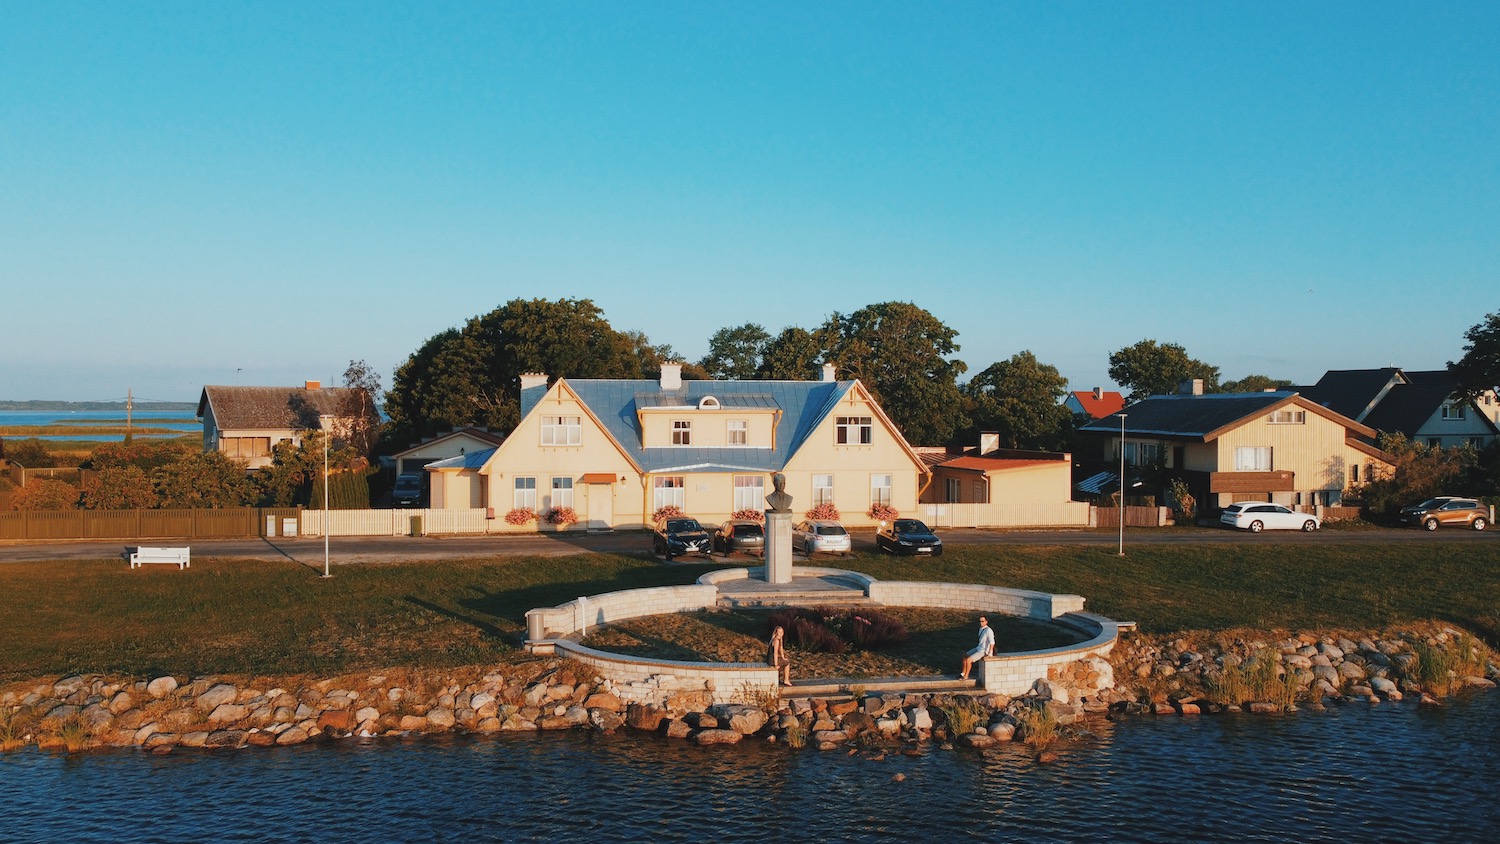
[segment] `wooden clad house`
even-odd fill
[[[313,430],[338,430],[353,423],[346,408],[360,406],[363,390],[356,388],[323,388],[318,381],[307,381],[303,387],[251,387],[208,385],[203,388],[196,414],[203,423],[203,446],[205,451],[217,450],[253,469],[265,468],[271,464],[274,445],[285,440],[299,445],[305,432]]]

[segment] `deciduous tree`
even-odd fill
[[[756,378],[766,346],[772,338],[760,324],[747,323],[743,325],[719,329],[710,339],[708,354],[698,363],[711,379],[746,380]]]
[[[785,329],[778,335],[765,342],[755,377],[764,380],[808,380],[817,377],[817,369],[824,353],[824,345],[819,336],[805,329],[793,326]]]
[[[957,352],[956,333],[929,312],[909,302],[888,302],[870,305],[848,315],[833,313],[824,327],[825,359],[837,364],[842,376],[861,379],[910,443],[921,445],[947,444],[964,424],[963,399],[955,379],[967,369],[963,361],[947,357]]]
[[[1268,376],[1256,374],[1251,374],[1242,379],[1225,382],[1219,386],[1219,392],[1228,393],[1242,393],[1261,392],[1269,390],[1282,390],[1290,388],[1294,385],[1292,381],[1284,379],[1273,379]]]
[[[1205,393],[1218,392],[1219,369],[1189,356],[1183,346],[1170,343],[1159,344],[1153,339],[1145,339],[1109,355],[1108,373],[1114,381],[1129,390],[1129,398],[1133,400],[1148,396],[1172,393],[1183,380],[1203,379]]]
[[[106,509],[110,510],[131,509],[149,509],[157,506],[159,500],[149,476],[141,467],[132,464],[109,465],[97,471],[83,485],[81,502],[84,509]]]
[[[1464,337],[1468,342],[1464,347],[1464,354],[1461,360],[1448,362],[1448,369],[1458,380],[1460,391],[1474,398],[1487,390],[1500,390],[1500,312],[1487,314],[1483,320],[1466,331]]]
[[[223,508],[253,505],[257,495],[254,484],[247,478],[245,467],[216,450],[188,455],[158,469],[152,479],[163,508]]]
[[[1391,517],[1401,508],[1440,494],[1469,494],[1472,490],[1472,471],[1478,464],[1478,454],[1472,447],[1442,448],[1411,440],[1399,432],[1383,434],[1378,439],[1378,446],[1393,458],[1393,468],[1365,484],[1360,491],[1368,510]]]
[[[342,394],[337,409],[337,415],[343,420],[337,433],[347,446],[366,458],[372,457],[382,423],[375,402],[381,391],[381,381],[378,373],[363,360],[351,360],[343,376],[344,386],[349,392]]]
[[[32,478],[11,497],[11,506],[16,510],[41,511],[72,510],[77,509],[79,497],[79,489],[63,481],[47,478]]]
[[[970,403],[969,414],[976,431],[993,431],[998,433],[1002,447],[1037,449],[1063,449],[1072,430],[1072,413],[1060,403],[1066,396],[1067,379],[1061,376],[1057,368],[1038,361],[1031,351],[1021,351],[1008,360],[995,363],[965,383],[963,390]]]

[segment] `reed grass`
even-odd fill
[[[935,706],[944,715],[951,738],[975,732],[983,719],[987,717],[987,711],[976,699],[966,696],[955,696]]]
[[[1018,723],[1017,732],[1024,743],[1032,746],[1043,747],[1059,739],[1060,726],[1053,711],[1046,701],[1030,700],[1018,709],[1015,715]]]
[[[31,730],[30,720],[23,709],[17,706],[0,706],[0,752],[8,751],[22,746]]]

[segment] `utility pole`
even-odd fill
[[[126,405],[127,415],[125,442],[132,442],[132,436],[131,432],[132,422],[133,400],[133,388],[128,388]]]

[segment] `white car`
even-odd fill
[[[1251,501],[1233,503],[1223,510],[1220,520],[1221,525],[1258,533],[1264,530],[1284,529],[1310,532],[1320,529],[1321,521],[1318,516],[1297,512],[1278,504]]]
[[[791,539],[793,550],[809,556],[815,552],[834,553],[847,556],[852,550],[852,540],[846,529],[838,521],[828,520],[809,520],[801,523],[794,528]]]

